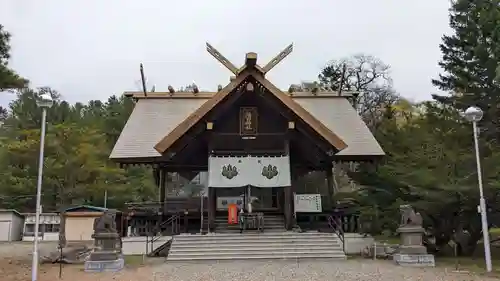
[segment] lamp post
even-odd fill
[[[482,230],[483,234],[484,252],[487,272],[492,272],[492,266],[490,246],[489,232],[486,209],[486,205],[484,197],[481,168],[479,151],[478,140],[478,132],[477,123],[481,120],[483,116],[483,112],[480,108],[476,107],[470,107],[466,109],[464,116],[468,121],[472,122],[473,126],[473,131],[475,151],[476,161],[477,165],[478,183],[480,195],[479,205],[479,209],[481,216]]]
[[[32,281],[36,281],[38,276],[38,267],[39,263],[38,256],[38,248],[39,230],[41,207],[41,199],[42,179],[43,171],[44,149],[46,122],[47,109],[53,105],[53,101],[52,97],[48,94],[42,94],[37,102],[37,105],[42,108],[42,114],[41,131],[40,142],[39,161],[37,183],[36,205],[35,228],[33,249],[32,264]]]

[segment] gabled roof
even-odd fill
[[[87,205],[77,205],[79,206],[75,206],[69,207],[64,209],[63,212],[73,212],[83,210],[93,212],[104,212],[110,210],[111,212],[111,209],[106,208],[102,207]]]
[[[200,121],[250,76],[266,89],[322,137],[339,151],[335,156],[340,160],[352,160],[371,159],[385,155],[382,149],[366,125],[345,97],[337,93],[331,94],[304,92],[290,94],[280,90],[263,76],[290,54],[293,49],[293,45],[288,46],[263,67],[257,66],[257,53],[247,53],[245,63],[242,67],[238,68],[207,42],[207,51],[236,76],[226,87],[216,93],[200,92],[194,93],[176,93],[172,91],[168,93],[125,93],[138,100],[111,153],[110,159],[120,162],[145,162],[154,161],[164,153],[191,128]]]
[[[139,98],[132,113],[122,131],[110,155],[110,159],[120,162],[132,161],[143,158],[154,158],[161,157],[160,153],[153,148],[162,139],[164,135],[169,133],[179,124],[199,108],[207,101],[209,97],[179,98],[165,93],[161,99],[157,92],[158,98]],[[302,94],[291,96],[293,100],[306,110],[330,130],[334,132],[347,144],[347,148],[337,153],[336,156],[347,159],[352,156],[354,158],[371,158],[386,155],[364,122],[346,98],[342,96],[331,96],[311,95],[307,96]]]
[[[0,209],[0,213],[12,213],[18,216],[18,217],[22,217],[21,218],[25,216],[17,211],[18,210],[12,209]]]
[[[346,143],[317,119],[301,106],[266,79],[264,78],[262,74],[252,69],[248,69],[236,77],[236,78],[183,121],[155,145],[155,149],[162,154],[169,148],[191,128],[201,120],[213,109],[235,90],[247,77],[252,76],[260,83],[273,95],[298,116],[328,142],[339,151],[343,150],[347,147]]]

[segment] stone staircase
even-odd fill
[[[284,217],[281,215],[267,215],[266,213],[264,220],[264,232],[283,232],[285,229]],[[240,233],[239,224],[228,224],[226,215],[222,217],[216,217],[215,222],[215,231],[218,233]],[[246,230],[247,233],[257,232],[257,230]]]
[[[338,237],[334,234],[313,232],[307,233],[283,232],[265,232],[263,233],[221,233],[202,235],[180,235],[174,236],[173,241],[167,259],[169,261],[236,260],[265,259],[297,259],[312,258],[345,259],[346,257],[342,247],[342,243]]]

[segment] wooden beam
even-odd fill
[[[210,99],[209,99],[204,103],[195,111],[188,116],[185,120],[178,125],[167,135],[160,140],[154,147],[159,153],[163,155],[166,151],[169,148],[192,127],[198,123],[207,114],[223,100],[245,80],[250,74],[250,72],[246,72],[236,77],[237,78],[230,83],[224,88]]]
[[[207,42],[206,44],[206,48],[209,53],[234,74],[237,75],[238,73],[238,68],[225,57],[217,50]]]
[[[208,99],[213,97],[216,93],[217,92],[199,92],[195,94],[196,93],[190,92],[177,92],[173,94],[171,94],[168,92],[148,92],[145,97],[144,93],[140,92],[125,92],[124,94],[125,96],[134,98],[138,99],[142,98],[161,99]]]
[[[283,50],[275,57],[265,65],[262,69],[262,70],[264,74],[268,72],[278,64],[285,58],[293,51],[293,43],[292,43]]]
[[[199,93],[195,94],[191,92],[176,92],[175,94],[171,94],[168,92],[147,92],[145,96],[143,92],[134,92],[124,92],[124,96],[138,99],[142,99],[146,98],[153,99],[209,99],[213,97],[218,92],[204,92],[200,91]],[[290,96],[294,99],[301,98],[338,98],[338,92],[334,92],[326,91],[327,92],[320,91],[315,95],[310,92],[296,92],[288,93],[284,90],[284,95]],[[357,92],[342,92],[342,97],[352,97],[353,94],[357,94]],[[231,81],[237,77],[233,76],[232,75]]]
[[[299,132],[310,141],[326,153],[331,150],[331,146],[332,148],[337,149],[322,136],[319,132],[314,130],[314,128],[310,128],[306,129],[307,123],[300,119],[299,122],[294,122],[294,126],[295,132]],[[288,119],[296,119],[294,115],[296,115],[289,107],[288,110],[283,110],[284,106],[277,100],[273,99],[266,95],[260,95],[266,102],[283,116]],[[316,137],[310,136],[315,133]]]
[[[257,53],[251,52],[250,52],[246,54],[245,66],[246,64],[247,68],[254,67],[256,65],[257,61]]]
[[[209,115],[210,116],[210,120],[216,120],[229,111],[240,97],[245,93],[246,84],[241,84],[238,88],[231,92],[229,97],[227,97],[225,101],[221,102],[218,107],[217,110],[213,110]]]
[[[67,217],[99,217],[103,215],[103,212],[66,212],[65,215]]]

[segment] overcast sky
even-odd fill
[[[238,66],[243,63],[245,53],[251,51],[259,53],[259,61],[262,65],[290,43],[294,43],[294,52],[266,77],[283,89],[302,80],[313,80],[327,61],[359,53],[375,55],[391,66],[395,89],[403,96],[417,100],[427,99],[437,91],[429,81],[441,71],[437,65],[441,56],[438,45],[443,34],[451,32],[448,26],[449,0],[425,0],[413,1],[391,0],[255,0],[251,1],[199,0],[0,0],[0,22],[12,35],[12,67],[22,75],[30,79],[34,86],[49,86],[57,90],[69,101],[87,101],[91,99],[105,99],[112,94],[120,94],[125,90],[139,90],[139,63],[143,61],[149,86],[156,85],[157,91],[165,91],[169,83],[178,88],[194,81],[201,89],[215,90],[218,84],[227,84],[230,73],[205,51],[205,42],[209,42]],[[10,98],[2,96],[0,102],[4,103]]]

